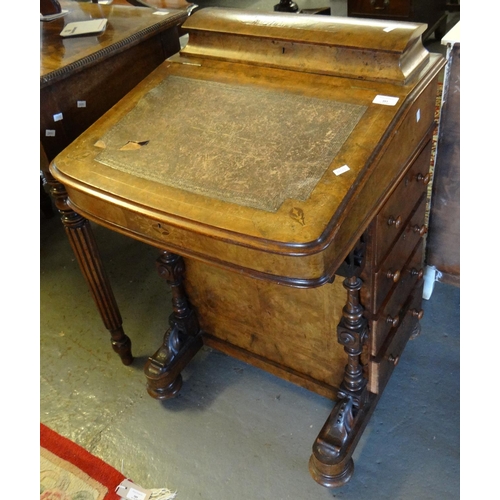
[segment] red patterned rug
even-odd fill
[[[114,491],[125,477],[118,471],[84,449],[42,424],[40,428],[40,500],[117,500],[121,498]]]

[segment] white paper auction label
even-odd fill
[[[379,104],[383,105],[392,106],[396,105],[399,100],[399,98],[398,97],[379,95],[377,95],[372,102],[375,104]]]
[[[127,494],[126,499],[129,500],[144,500],[146,497],[146,493],[141,492],[134,488],[130,488],[130,489]]]
[[[350,169],[347,165],[343,165],[343,166],[338,168],[334,170],[333,171],[334,174],[338,176],[350,170]]]
[[[151,495],[151,491],[143,488],[127,479],[125,479],[116,487],[115,491],[122,499],[129,500],[149,500]]]

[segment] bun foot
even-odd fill
[[[127,366],[131,364],[134,360],[131,350],[131,342],[128,336],[127,337],[121,328],[112,332],[112,337],[111,342],[114,352],[118,354],[123,364]]]
[[[182,386],[183,382],[181,373],[169,385],[165,386],[161,384],[161,380],[157,381],[160,383],[155,383],[156,381],[149,379],[147,385],[147,391],[149,395],[155,399],[161,400],[165,400],[173,398],[178,394]]]
[[[346,484],[351,478],[354,472],[354,463],[351,457],[345,464],[341,463],[334,465],[330,465],[319,462],[315,456],[312,454],[309,462],[309,471],[314,480],[326,488],[337,488]]]

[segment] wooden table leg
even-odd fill
[[[94,300],[100,313],[105,326],[110,331],[112,348],[120,357],[123,364],[128,365],[134,361],[131,351],[131,342],[129,338],[124,332],[122,326],[122,319],[100,257],[99,251],[89,221],[70,209],[67,204],[67,194],[64,186],[54,179],[49,172],[44,172],[44,176],[49,187],[56,206],[61,215],[61,219],[73,250],[83,275],[86,280]]]
[[[344,286],[347,291],[347,303],[343,310],[343,315],[337,329],[338,342],[342,344],[347,355],[347,363],[338,395],[338,400],[335,406],[315,441],[311,458],[309,464],[310,473],[316,481],[326,487],[332,488],[341,486],[348,482],[354,471],[352,456],[355,446],[361,435],[377,400],[372,398],[366,389],[367,381],[363,374],[363,368],[361,364],[361,356],[364,343],[367,337],[367,325],[366,320],[363,316],[363,308],[359,300],[359,293],[362,283],[358,277],[353,276],[344,280]]]
[[[177,395],[182,385],[181,371],[200,349],[203,343],[197,317],[189,302],[183,286],[184,272],[185,268],[183,258],[166,250],[157,260],[157,268],[160,276],[166,280],[172,291],[172,298],[173,312],[170,318],[170,327],[165,334],[163,343],[154,355],[149,358],[144,369],[147,380],[147,391],[153,398],[162,400],[171,398]]]

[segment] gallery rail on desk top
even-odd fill
[[[210,57],[217,59],[290,69],[299,71],[404,84],[408,83],[429,56],[421,41],[421,36],[427,25],[411,23],[399,23],[392,21],[364,20],[327,16],[284,14],[279,18],[272,14],[209,8],[202,10],[185,22],[183,28],[189,32],[189,43],[182,52],[184,55]]]

